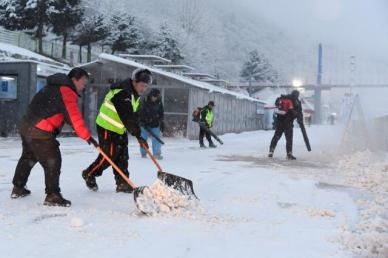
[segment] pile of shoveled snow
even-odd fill
[[[361,199],[357,201],[360,208],[359,223],[353,228],[343,227],[341,237],[342,243],[356,254],[362,257],[388,257],[388,171],[386,159],[380,155],[369,151],[363,151],[346,156],[340,160],[337,169],[345,179],[346,183],[351,186],[365,190],[371,194],[370,198]]]
[[[158,180],[150,186],[145,188],[142,194],[139,195],[137,199],[137,205],[140,210],[151,216],[163,215],[180,216],[188,216],[190,217],[194,215],[203,213],[203,210],[199,204],[199,201],[195,198],[190,196],[184,195],[178,191],[170,187],[167,187],[162,181]]]

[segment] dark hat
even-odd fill
[[[139,68],[133,71],[131,79],[134,81],[139,82],[143,82],[149,84],[153,83],[152,82],[152,73],[147,69]]]
[[[291,96],[294,98],[298,98],[300,94],[301,93],[297,90],[293,90],[291,93]]]
[[[149,94],[149,96],[157,97],[161,96],[159,95],[161,94],[159,89],[153,88],[152,88]]]
[[[213,106],[214,108],[215,104],[214,101],[209,101],[208,104],[208,106]]]

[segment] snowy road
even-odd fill
[[[333,127],[307,128],[311,136],[313,152],[309,153],[305,150],[300,133],[295,131],[295,154],[299,159],[294,162],[285,160],[284,140],[280,142],[272,162],[266,158],[267,148],[273,132],[262,131],[222,136],[225,145],[215,149],[200,150],[197,142],[184,139],[166,139],[166,146],[163,150],[165,159],[160,163],[166,171],[192,179],[205,213],[193,216],[163,217],[145,217],[137,213],[131,196],[115,193],[114,179],[110,169],[97,180],[101,190],[96,193],[87,190],[81,177],[81,171],[91,163],[97,154],[94,149],[76,138],[60,139],[63,158],[61,185],[63,195],[74,203],[71,208],[49,208],[42,205],[44,197],[44,178],[40,165],[33,169],[28,186],[33,194],[26,199],[10,200],[12,175],[21,151],[21,145],[18,139],[0,139],[0,257],[195,257],[224,258],[247,257],[352,257],[351,253],[342,249],[339,241],[340,229],[344,226],[353,227],[360,221],[356,198],[367,195],[362,190],[335,184],[336,180],[333,158],[328,151],[336,148],[340,138]],[[133,139],[130,139],[130,168],[132,179],[139,185],[149,185],[155,180],[156,170],[149,159],[141,159]]]

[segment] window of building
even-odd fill
[[[0,99],[3,100],[13,100],[17,99],[17,76],[7,75],[0,75]]]
[[[46,78],[42,77],[38,77],[37,80],[36,92],[38,92],[45,86],[47,82]]]

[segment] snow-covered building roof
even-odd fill
[[[64,66],[66,66],[62,63],[58,62],[53,59],[44,56],[36,53],[32,51],[19,47],[9,44],[0,42],[0,61],[11,61],[24,60],[28,60],[51,64],[51,65]]]
[[[250,97],[243,94],[239,93],[229,90],[204,82],[196,80],[170,72],[165,71],[151,66],[147,66],[143,64],[117,56],[104,53],[99,55],[99,60],[94,61],[95,63],[100,62],[104,60],[123,64],[135,67],[149,69],[153,73],[161,75],[177,80],[195,87],[207,90],[210,92],[216,92],[233,96],[240,99],[245,99],[250,101],[259,102],[264,104],[264,102]]]
[[[192,67],[187,65],[154,65],[155,68],[159,68],[165,70],[171,70],[171,71],[175,70],[184,72],[187,71],[192,71],[196,69]]]
[[[161,63],[170,64],[172,61],[168,59],[159,56],[153,55],[143,55],[125,54],[119,54],[118,56],[126,59],[130,59],[139,62],[144,62],[144,61],[148,62],[157,63]]]
[[[0,62],[5,63],[23,63],[28,62],[37,64],[37,75],[46,77],[55,73],[67,73],[70,71],[71,67],[65,64],[56,61],[52,59],[36,53],[32,51],[6,43],[0,43]]]
[[[183,75],[190,78],[198,80],[213,79],[217,79],[214,76],[206,73],[193,72],[191,73],[184,73]]]
[[[209,83],[213,85],[225,87],[227,87],[229,83],[228,81],[220,79],[205,79],[201,80],[201,81]]]

